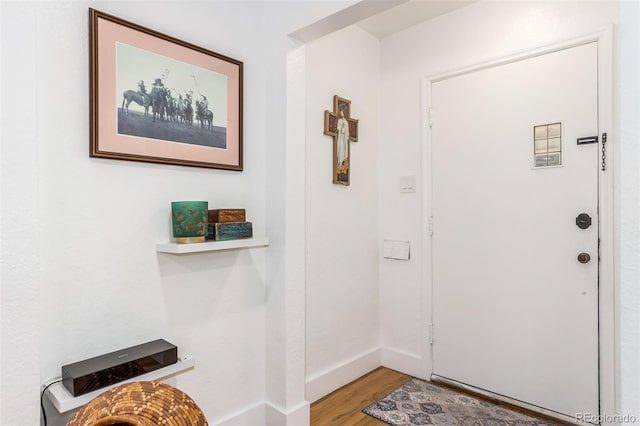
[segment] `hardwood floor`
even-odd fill
[[[378,426],[386,424],[360,411],[403,384],[412,377],[383,367],[381,367],[311,404],[311,426]]]
[[[317,401],[311,405],[310,426],[383,426],[387,424],[372,417],[362,412],[362,410],[377,401],[409,380],[411,376],[383,367],[379,368]],[[559,426],[570,424],[562,422],[501,402],[485,398],[481,396],[469,393],[463,390],[455,389],[457,391],[503,406],[507,409],[514,410]]]

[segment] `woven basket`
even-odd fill
[[[156,426],[160,425],[173,426],[208,426],[205,416],[197,405],[188,395],[174,387],[163,383],[155,382],[134,382],[116,387],[98,396],[77,412],[67,426],[107,426],[111,425],[144,426]]]

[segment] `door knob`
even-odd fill
[[[577,259],[579,262],[584,264],[589,262],[591,258],[589,254],[582,252],[584,253],[580,253],[577,257]]]

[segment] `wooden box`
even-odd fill
[[[250,238],[253,236],[252,229],[252,222],[223,222],[221,223],[208,223],[208,234],[207,238],[211,240],[222,241],[239,239]]]
[[[208,210],[208,222],[211,223],[236,222],[245,222],[246,218],[245,209],[217,209],[213,210]]]

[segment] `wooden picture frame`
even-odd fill
[[[104,158],[243,171],[243,62],[237,60],[96,10],[89,7],[90,39],[90,156]]]

